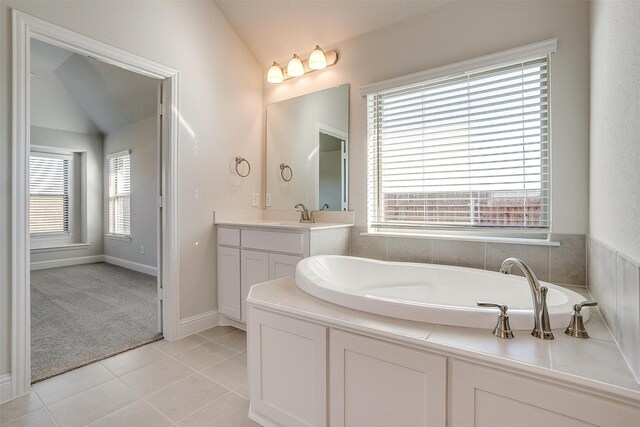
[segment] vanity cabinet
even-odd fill
[[[367,337],[331,329],[330,338],[329,372],[330,426],[335,427],[360,426],[376,427],[399,426],[444,426],[446,422],[446,357]]]
[[[255,309],[250,313],[249,328],[252,332],[249,336],[249,369],[252,380],[250,384],[251,410],[259,413],[261,418],[267,417],[261,423],[268,425],[297,426],[327,426],[326,400],[327,380],[327,327],[275,314],[263,310]]]
[[[241,293],[237,304],[243,306],[240,319],[246,323],[246,310],[242,302],[246,301],[251,286],[271,280],[293,275],[295,274],[295,269],[298,262],[303,259],[301,256],[296,256],[242,249],[240,252],[240,284]]]
[[[240,249],[238,248],[219,246],[217,254],[217,263],[218,269],[217,271],[218,283],[225,283],[225,287],[218,287],[218,312],[235,319],[241,319],[241,302],[236,290],[240,288],[241,277],[240,272],[241,261],[240,256]]]
[[[451,412],[451,427],[488,427],[513,426],[516,419],[518,427],[560,426],[567,427],[608,426],[616,427],[638,425],[640,410],[608,399],[599,397],[550,382],[537,380],[529,377],[453,359],[450,372],[452,393],[450,402]]]
[[[350,226],[314,230],[310,228],[275,229],[265,226],[261,227],[217,226],[218,246],[217,266],[219,314],[234,322],[240,322],[239,326],[247,321],[246,299],[251,287],[256,284],[288,276],[294,275],[297,262],[310,255],[332,254],[348,255],[350,244]]]
[[[268,427],[290,426],[373,427],[377,426],[524,427],[557,426],[567,427],[606,426],[616,427],[635,426],[640,418],[640,404],[630,404],[576,385],[563,384],[554,379],[537,378],[525,372],[489,365],[484,361],[426,350],[371,336],[360,330],[354,331],[326,324],[316,319],[310,320],[280,313],[275,309],[265,309],[250,304],[248,360],[250,392],[250,418]]]

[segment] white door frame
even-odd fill
[[[150,77],[163,80],[163,124],[161,145],[163,154],[161,167],[163,183],[160,187],[159,202],[162,209],[162,245],[161,276],[163,280],[163,332],[166,339],[170,340],[178,338],[180,322],[179,306],[178,207],[178,71],[16,10],[12,10],[13,38],[12,42],[13,54],[12,139],[12,206],[11,287],[12,291],[11,312],[11,365],[12,399],[28,392],[30,387],[30,247],[28,213],[28,173],[30,130],[30,39],[36,39]]]
[[[348,151],[349,137],[348,132],[346,132],[320,122],[316,122],[315,126],[314,145],[318,151],[317,155],[316,168],[315,194],[318,201],[318,209],[320,209],[319,190],[319,184],[320,134],[323,133],[334,137],[343,141],[341,156],[341,164],[342,176],[341,180],[342,190],[341,188],[342,198],[341,205],[339,211],[348,211],[348,185],[346,185],[348,181]]]

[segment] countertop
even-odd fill
[[[592,310],[590,320],[585,324],[591,339],[575,339],[564,334],[565,325],[553,331],[556,339],[545,341],[532,337],[528,331],[516,330],[514,339],[507,340],[494,337],[489,330],[424,323],[392,318],[364,312],[323,301],[308,294],[296,287],[295,278],[291,276],[253,286],[248,297],[249,304],[304,318],[331,326],[363,333],[464,359],[471,359],[526,373],[557,382],[580,387],[596,393],[604,393],[640,406],[640,386],[632,374],[605,323],[597,310]],[[581,289],[584,295],[588,296],[586,288],[568,287],[575,291]]]
[[[349,227],[353,227],[353,224],[345,223],[322,222],[310,223],[301,223],[293,221],[255,220],[244,220],[232,221],[227,220],[220,222],[215,222],[215,224],[219,226],[240,227],[252,227],[269,228],[294,230],[298,229],[305,230],[318,230]]]

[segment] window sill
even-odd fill
[[[133,240],[131,235],[125,235],[109,234],[104,235],[108,238],[116,240],[129,241]]]
[[[560,242],[546,239],[534,238],[512,237],[469,236],[420,233],[405,233],[383,232],[363,232],[359,234],[363,236],[382,237],[396,237],[413,238],[435,240],[449,240],[488,243],[501,243],[525,245],[548,246],[560,246]]]
[[[30,251],[31,254],[36,254],[43,253],[64,251],[75,250],[87,249],[90,245],[89,243],[74,243],[70,244],[55,246],[44,247],[38,248],[31,248]]]

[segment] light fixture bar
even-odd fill
[[[334,50],[325,52],[326,62],[327,62],[326,67],[332,66],[336,64],[338,60],[338,53]],[[317,71],[322,71],[320,70],[316,70],[309,68],[308,59],[302,61],[304,69],[304,75]],[[288,70],[284,66],[283,71],[283,81],[286,81],[290,79],[295,78],[288,75],[286,71]]]

